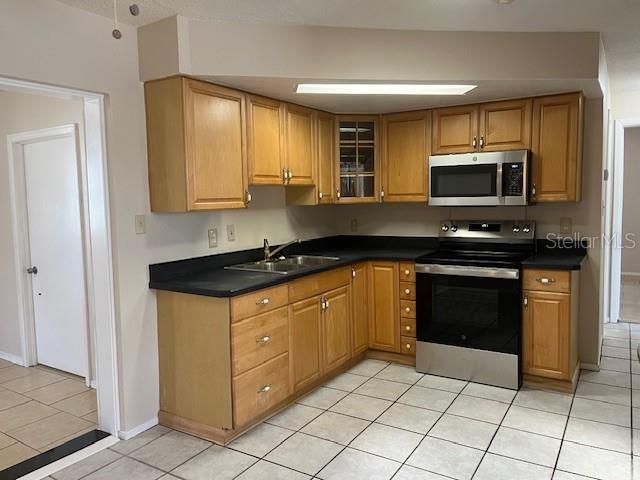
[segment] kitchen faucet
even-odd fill
[[[282,245],[277,248],[271,252],[269,243],[267,237],[264,240],[264,260],[267,261],[269,260],[284,249],[291,245],[298,243],[301,243],[301,239],[296,239],[292,241]]]

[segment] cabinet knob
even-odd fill
[[[293,177],[293,174],[291,170],[289,168],[288,173],[288,178],[289,182]]]
[[[353,278],[357,277],[356,276],[356,271],[353,267],[351,270],[352,279]]]
[[[267,343],[271,340],[271,337],[267,335],[268,336],[257,337],[256,339],[256,343],[263,345]]]
[[[405,347],[407,350],[411,350],[411,344],[407,343],[405,346]]]
[[[553,278],[545,277],[535,279],[540,283],[545,285],[554,283],[557,281]]]
[[[407,276],[411,275],[410,274],[410,270],[408,269],[407,269],[404,271],[404,275]]]
[[[256,305],[267,305],[270,301],[271,300],[267,297],[261,299],[257,301],[256,300]]]
[[[271,386],[272,385],[268,384],[257,389],[257,393],[260,394],[269,392],[271,390]]]
[[[480,139],[480,149],[483,149],[484,147],[484,136],[481,136]]]
[[[477,146],[477,138],[478,137],[474,136],[472,142],[472,147],[475,149]]]
[[[318,195],[320,200],[324,199],[323,198],[323,193],[321,192],[320,191]]]
[[[285,183],[286,185],[288,177],[287,173],[287,169],[282,168],[284,169],[282,171],[282,175],[283,183]]]
[[[248,191],[246,191],[246,196],[245,196],[247,205],[248,204],[252,201],[252,196],[250,192]]]
[[[411,311],[410,307],[406,307],[405,309],[406,313],[409,313]]]
[[[410,288],[409,290],[408,288],[404,290],[404,292],[407,296],[408,295],[411,293]]]
[[[405,328],[406,331],[409,332],[411,331],[411,327],[410,325],[406,325]]]
[[[336,195],[337,199],[340,199],[340,190],[338,190],[340,189],[336,190]]]

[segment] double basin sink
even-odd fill
[[[303,270],[333,263],[339,260],[339,257],[320,256],[310,255],[297,255],[288,257],[280,257],[276,259],[272,259],[233,265],[225,267],[225,269],[255,272],[271,273],[285,275],[294,272],[299,272]]]

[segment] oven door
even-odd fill
[[[469,348],[520,356],[521,342],[521,281],[518,269],[426,264],[428,265],[416,265],[416,332],[418,341]]]

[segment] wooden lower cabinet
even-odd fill
[[[399,302],[398,296],[399,276],[399,267],[397,262],[371,262],[369,270],[369,288],[370,298],[369,333],[370,341],[369,346],[373,349],[400,353],[400,343]]]
[[[352,314],[352,350],[354,355],[365,351],[369,348],[368,293],[369,286],[368,281],[368,270],[366,262],[352,266],[351,294]]]
[[[350,309],[349,287],[347,286],[330,292],[324,296],[324,307],[321,320],[322,328],[323,373],[327,373],[343,364],[351,358],[350,324],[351,320]]]
[[[290,306],[290,326],[291,376],[292,390],[296,391],[313,382],[319,378],[321,374],[320,335],[321,297],[317,296],[297,302]]]
[[[525,382],[529,380],[534,383],[546,383],[551,387],[555,387],[565,390],[573,390],[577,379],[578,363],[578,320],[578,272],[555,272],[552,279],[547,271],[526,270],[524,276],[526,285],[533,285],[534,277],[543,280],[539,290],[524,290],[523,309],[523,372],[525,376]]]

